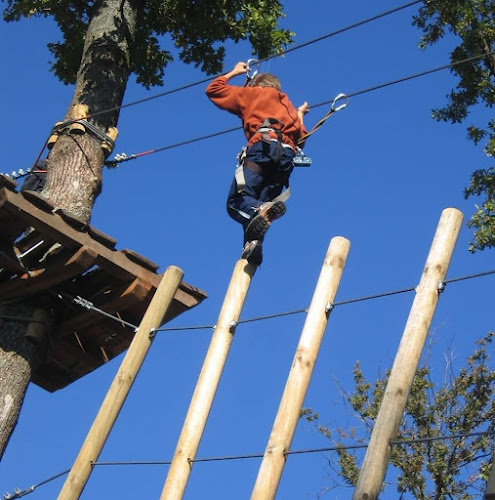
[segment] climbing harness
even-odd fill
[[[259,61],[256,59],[248,59],[246,63],[246,79],[244,85],[244,87],[248,86],[251,82],[254,77],[258,74],[259,70]],[[257,69],[253,70],[251,66],[251,65],[255,65]]]
[[[262,123],[256,132],[261,134],[263,143],[270,145],[276,142],[274,156],[270,156],[276,166],[279,166],[282,156],[283,148],[289,148],[294,152],[294,148],[288,144],[282,143],[282,130],[284,126],[284,123],[274,118],[266,118]],[[249,165],[245,165],[248,146],[244,146],[237,155],[237,163],[235,173],[235,178],[237,186],[237,192],[241,193],[245,190],[246,184],[244,174],[244,167],[249,168],[253,166],[251,161]],[[285,180],[284,183],[287,189],[275,199],[281,201],[286,201],[289,196],[288,180]],[[275,133],[276,138],[271,137],[269,133]],[[273,126],[278,124],[279,128]],[[261,174],[261,169],[257,173]]]
[[[319,129],[328,118],[335,113],[343,109],[348,105],[349,101],[348,97],[344,94],[340,93],[334,99],[329,110],[322,119],[320,119],[310,131],[298,140],[296,150],[296,154],[293,160],[293,167],[307,167],[311,166],[312,162],[311,158],[305,155],[299,144],[303,144],[309,136]],[[293,149],[290,145],[282,142],[282,131],[284,124],[278,120],[273,118],[266,118],[256,132],[262,134],[262,140],[267,143],[270,142],[277,142],[275,157],[271,158],[277,166],[280,161],[282,152],[282,148],[288,147]],[[235,173],[235,178],[237,186],[237,192],[242,193],[245,189],[244,169],[247,152],[246,145],[237,155],[237,163]],[[290,190],[287,179],[286,184],[286,189],[277,197],[273,201],[286,201],[290,196]],[[276,139],[270,136],[270,133],[275,133],[277,137]],[[337,103],[344,99],[345,101],[340,104]],[[274,125],[279,125],[280,128],[275,128]]]

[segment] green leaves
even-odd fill
[[[433,118],[438,121],[462,123],[477,104],[492,108],[495,103],[495,54],[489,54],[495,51],[495,0],[425,0],[424,4],[419,10],[418,15],[413,18],[413,24],[423,32],[418,46],[423,49],[438,42],[448,31],[457,38],[459,43],[451,53],[451,62],[455,62],[475,56],[486,54],[484,58],[457,66],[451,70],[459,79],[456,89],[451,91],[447,98],[447,104],[442,108],[433,110]],[[470,251],[481,250],[495,245],[495,235],[494,226],[490,219],[494,215],[493,206],[495,202],[492,191],[477,190],[480,186],[489,184],[489,180],[480,181],[479,176],[492,170],[478,170],[477,177],[465,191],[466,197],[474,193],[485,198],[467,225],[476,229],[473,241],[470,246]],[[482,139],[487,139],[484,151],[489,156],[493,156],[495,151],[495,131],[492,119],[488,124],[469,125],[467,137],[477,145]]]
[[[489,471],[493,436],[474,433],[495,431],[495,372],[489,365],[494,333],[490,332],[476,343],[475,350],[455,375],[450,359],[445,368],[445,378],[439,385],[433,383],[429,366],[424,366],[418,369],[414,379],[397,438],[406,442],[391,445],[390,463],[394,472],[386,477],[394,477],[393,483],[383,487],[389,491],[384,498],[432,499],[452,498],[468,500],[481,497]],[[354,388],[351,394],[342,393],[357,424],[350,431],[339,433],[339,440],[335,441],[330,430],[318,423],[319,415],[312,410],[307,410],[304,416],[325,436],[338,446],[336,459],[331,459],[330,464],[339,477],[333,479],[335,486],[341,478],[348,485],[356,485],[363,452],[344,449],[349,438],[351,444],[368,442],[388,378],[388,374],[372,383],[366,380],[358,361],[354,368]]]
[[[136,74],[137,81],[146,87],[162,85],[166,67],[173,60],[172,45],[178,50],[179,57],[183,62],[194,65],[209,75],[222,72],[225,53],[224,43],[229,39],[237,43],[243,40],[249,41],[256,56],[260,58],[279,52],[293,40],[293,32],[277,27],[279,20],[284,17],[282,3],[277,0],[149,0],[141,2],[135,33],[121,33],[132,41],[130,59],[131,71]],[[104,8],[104,2],[76,0],[5,0],[8,4],[4,12],[4,20],[14,21],[35,15],[54,18],[60,29],[63,39],[49,43],[49,49],[54,59],[50,66],[60,80],[67,84],[75,82],[81,59],[87,27],[94,8]]]

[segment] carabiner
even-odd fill
[[[259,63],[257,59],[248,59],[246,65],[247,65],[246,70],[246,74],[248,82],[249,81],[256,76],[259,70]],[[251,65],[256,65],[256,68],[252,74],[251,72],[252,70]]]
[[[349,98],[343,93],[339,93],[334,99],[331,106],[330,111],[333,112],[337,112],[343,109],[347,106],[349,102]],[[344,103],[337,107],[335,107],[336,103],[341,99],[345,99],[346,100]]]

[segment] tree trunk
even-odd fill
[[[86,119],[105,133],[110,126],[116,126],[122,101],[130,72],[130,50],[135,33],[137,12],[143,0],[99,0],[95,4],[85,39],[85,44],[73,99],[64,119],[71,119],[73,105],[84,104],[88,106],[90,116],[107,109],[114,110]],[[0,310],[0,460],[17,421],[27,386],[36,367],[46,354],[46,344],[29,336],[28,319],[33,317],[40,305],[33,306],[36,300],[5,305]],[[89,224],[93,203],[101,190],[102,170],[105,158],[100,142],[89,132],[77,135],[66,128],[61,132],[49,155],[47,181],[42,194],[56,206],[65,209]],[[51,339],[53,325],[49,322],[46,332]],[[51,316],[50,307],[45,307],[45,317]],[[5,318],[22,318],[14,320]]]
[[[46,352],[48,343],[47,331],[51,330],[51,316],[41,309],[39,303],[36,308],[28,304],[22,304],[18,303],[0,307],[0,458],[2,457],[11,434],[17,422],[20,410],[28,384],[34,371]],[[44,307],[48,308],[46,302]]]
[[[130,72],[130,48],[135,33],[137,10],[142,1],[136,0],[101,0],[95,4],[94,13],[87,31],[81,64],[78,73],[74,95],[65,119],[71,120],[73,106],[83,104],[88,106],[90,115],[97,115],[87,120],[105,133],[110,126],[116,126],[119,114],[118,108],[121,104]],[[89,222],[94,202],[101,190],[101,173],[105,157],[99,141],[89,131],[82,135],[71,133],[65,128],[49,155],[47,182],[43,194],[56,206],[66,209],[84,221]],[[97,114],[109,108],[114,111]]]

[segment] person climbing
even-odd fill
[[[302,117],[310,110],[306,101],[296,109],[286,94],[282,92],[279,78],[269,73],[257,73],[244,87],[228,85],[229,79],[249,72],[248,63],[238,62],[231,71],[213,80],[206,88],[207,97],[218,107],[240,117],[247,140],[247,145],[238,156],[239,162],[227,199],[227,210],[231,218],[243,225],[244,235],[244,244],[241,258],[246,258],[251,264],[260,265],[262,261],[262,241],[272,222],[285,214],[286,210],[283,189],[288,187],[290,175],[294,167],[293,161],[296,154],[299,140],[307,134]]]

